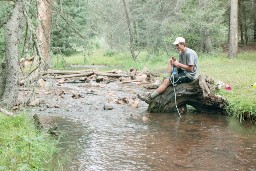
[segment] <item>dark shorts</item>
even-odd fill
[[[194,80],[186,76],[184,72],[182,71],[178,73],[179,74],[174,75],[174,79],[173,77],[169,77],[170,84],[172,84],[173,80],[175,85],[176,84],[185,83],[190,82]]]

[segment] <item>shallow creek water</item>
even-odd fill
[[[142,101],[137,108],[133,108],[125,104],[113,104],[113,110],[103,110],[103,106],[111,94],[117,97],[134,97],[137,92],[146,91],[133,84],[127,85],[123,85],[116,83],[111,83],[95,87],[89,87],[74,85],[63,85],[63,87],[78,91],[85,97],[81,99],[76,99],[68,98],[68,93],[59,103],[67,108],[47,108],[43,110],[34,109],[34,112],[39,114],[43,117],[52,117],[52,123],[56,124],[63,135],[61,139],[61,146],[63,149],[63,156],[68,158],[64,169],[69,171],[120,170],[178,170],[197,170],[214,170],[222,171],[231,170],[256,170],[256,126],[249,123],[240,123],[235,119],[225,116],[193,113],[191,112],[185,115],[180,118],[177,113],[170,114],[146,113],[147,105]],[[93,94],[87,92],[94,92]]]

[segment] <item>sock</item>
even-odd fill
[[[156,90],[150,95],[153,99],[154,98],[160,94],[160,92],[159,94]]]

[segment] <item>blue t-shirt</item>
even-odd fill
[[[185,52],[184,53],[180,52],[179,55],[179,62],[186,65],[193,65],[193,71],[187,71],[182,68],[180,69],[184,70],[185,75],[190,78],[192,79],[196,79],[198,76],[198,57],[197,53],[193,50],[189,48],[186,48]]]

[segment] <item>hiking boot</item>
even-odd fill
[[[152,100],[153,99],[150,94],[144,96],[140,96],[138,93],[137,96],[140,100],[145,101],[148,105]]]

